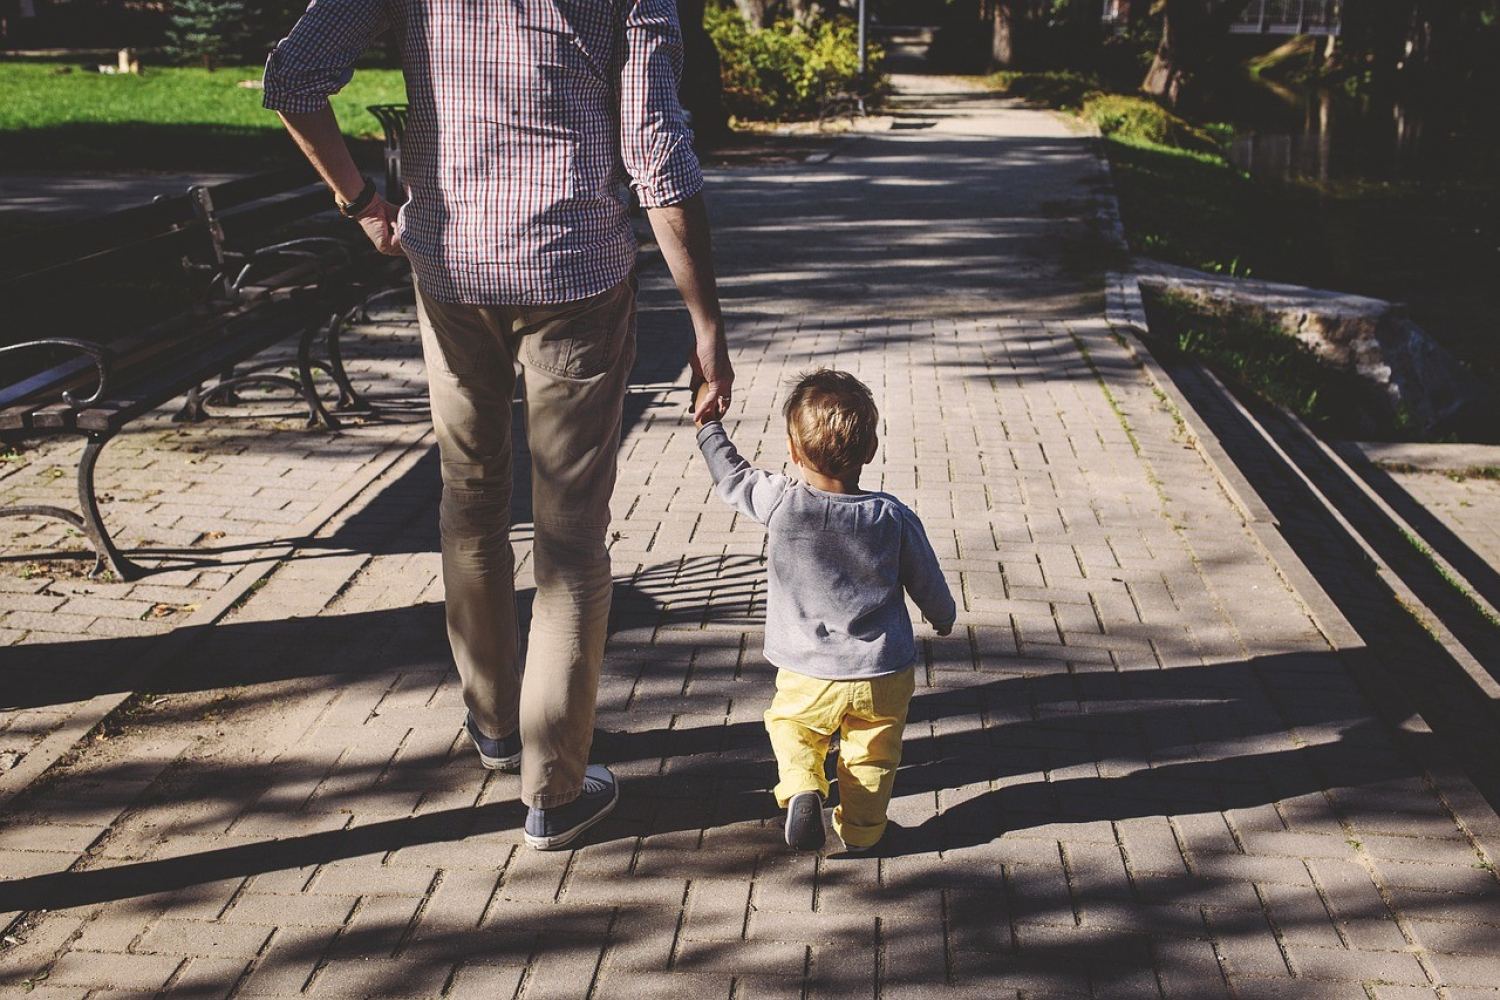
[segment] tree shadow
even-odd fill
[[[1388,566],[1394,567],[1427,607],[1440,618],[1492,674],[1500,663],[1500,638],[1412,547],[1410,543],[1277,412],[1253,400],[1244,401],[1259,423],[1297,467],[1293,472],[1271,444],[1192,367],[1169,363],[1173,380],[1271,511],[1278,530],[1368,648],[1356,677],[1373,678],[1365,694],[1391,718],[1405,718],[1416,711],[1493,808],[1500,808],[1500,761],[1491,750],[1500,715],[1491,699],[1435,639],[1424,623],[1397,597],[1341,523],[1309,488],[1305,475],[1368,540]],[[1446,539],[1445,557],[1469,565],[1476,557],[1458,539]]]
[[[1384,807],[1361,789],[1425,788],[1418,763],[1373,721],[1336,654],[1285,654],[1167,671],[1076,673],[1060,658],[1053,673],[1012,669],[1004,658],[969,665],[966,683],[947,677],[952,687],[922,688],[914,699],[897,791],[898,799],[940,803],[940,812],[903,827],[885,851],[891,857],[962,851],[1038,827],[1253,808],[1333,790],[1333,808],[1350,824],[1388,816]],[[455,730],[439,748],[344,763],[281,757],[271,768],[202,766],[165,780],[140,808],[192,801],[192,819],[177,819],[156,846],[157,858],[0,882],[0,912],[68,908],[360,857],[392,855],[406,848],[500,834],[514,842],[525,813],[508,778],[472,793],[472,805],[423,810],[424,796],[480,784],[472,758]],[[590,835],[589,843],[669,841],[675,847],[666,870],[701,870],[717,878],[758,857],[785,854],[775,830],[762,828],[779,814],[768,792],[775,768],[759,721],[666,728],[600,729],[592,758],[617,768],[628,791],[617,814]],[[366,673],[413,677],[419,685],[442,685],[440,609],[431,607],[304,623],[331,634],[252,661],[225,677],[216,666],[214,687],[273,687],[282,678],[313,675],[330,661],[324,642],[345,646],[355,634],[388,653]],[[240,829],[247,843],[179,854],[173,843]],[[739,699],[768,700],[770,675],[763,670],[737,680]],[[215,629],[224,649],[256,646],[257,625]],[[306,829],[321,820],[335,828],[258,840],[255,830]],[[613,663],[613,671],[648,678],[655,672],[648,662]],[[91,780],[105,783],[131,766],[126,761],[91,771]],[[425,646],[401,648],[401,633],[425,635]],[[630,719],[630,713],[603,711],[602,726]],[[348,671],[325,675],[345,686],[357,681]],[[387,819],[373,803],[384,799],[398,815]],[[721,851],[726,836],[741,838],[738,848]],[[192,689],[187,678],[158,691]],[[176,724],[169,712],[153,723],[165,728]],[[1087,709],[1057,710],[1065,702]]]

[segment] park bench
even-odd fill
[[[404,261],[379,256],[354,229],[341,226],[341,235],[288,235],[287,228],[330,211],[330,195],[302,167],[190,190],[187,194],[0,243],[0,298],[6,318],[0,322],[0,441],[69,433],[87,439],[77,469],[78,512],[50,505],[19,504],[0,509],[0,516],[42,516],[60,519],[82,532],[94,547],[96,576],[106,565],[121,581],[139,578],[144,570],[120,553],[103,521],[94,492],[94,473],[101,451],[127,424],[182,396],[185,402],[174,420],[199,421],[208,417],[204,405],[253,382],[295,389],[308,407],[308,426],[339,427],[314,384],[314,371],[324,372],[340,390],[335,410],[366,408],[343,368],[339,343],[342,330],[373,294],[403,280]],[[98,296],[120,272],[154,274],[191,293],[192,304],[169,318],[122,329],[59,329],[49,318],[60,296]],[[254,360],[271,347],[295,341],[295,362]]]

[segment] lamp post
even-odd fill
[[[866,27],[867,15],[866,0],[858,0],[858,56],[859,72],[862,78],[867,72],[867,54]]]

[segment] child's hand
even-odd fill
[[[708,412],[704,412],[704,400],[710,391],[710,385],[706,381],[695,379],[691,389],[691,398],[690,409],[694,416],[695,426],[701,429],[706,423],[719,419],[727,409],[727,405],[710,406]]]

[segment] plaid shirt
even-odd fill
[[[316,0],[270,55],[265,73],[264,105],[277,111],[316,112],[352,77],[354,62],[383,29],[396,29],[411,109],[402,143],[402,169],[410,196],[400,214],[400,238],[424,291],[442,302],[531,305],[570,302],[604,291],[623,280],[633,266],[636,244],[620,196],[620,183],[629,179],[647,208],[678,204],[702,188],[702,176],[677,97],[683,53],[674,0]]]

